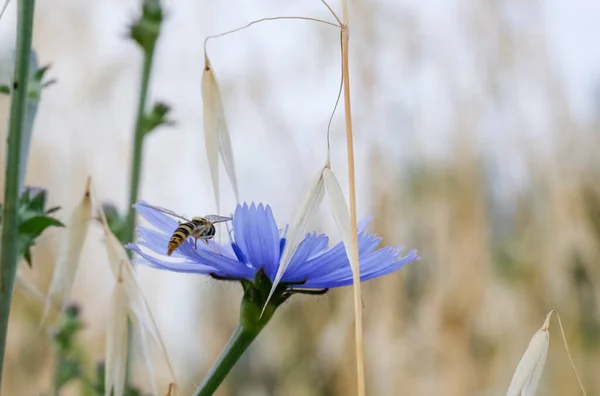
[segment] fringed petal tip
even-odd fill
[[[416,260],[420,260],[420,256],[418,256],[418,253],[416,249],[411,250],[411,251],[404,256],[402,258],[402,251],[405,250],[405,247],[398,247],[400,248],[396,248],[397,254],[397,258],[395,261],[405,260],[407,262],[415,261]]]

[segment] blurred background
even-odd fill
[[[600,395],[600,265],[600,134],[600,3],[593,0],[491,0],[483,2],[460,0],[351,0],[351,73],[359,216],[374,215],[371,230],[384,236],[384,243],[418,249],[421,259],[392,275],[363,284],[365,349],[368,395],[504,395],[520,357],[550,309],[559,311],[574,359],[589,395]],[[33,43],[41,64],[52,63],[48,76],[59,81],[44,91],[36,122],[27,172],[27,183],[48,188],[50,204],[62,205],[63,220],[78,201],[89,174],[100,197],[125,213],[142,53],[126,35],[127,27],[139,11],[139,0],[38,0]],[[242,200],[270,203],[280,224],[289,222],[325,157],[326,128],[340,84],[339,33],[332,27],[304,21],[268,22],[209,43],[208,51],[220,84],[231,133]],[[160,99],[172,105],[176,126],[158,129],[146,139],[140,198],[190,216],[216,211],[204,148],[201,90],[204,38],[262,17],[292,15],[333,19],[319,1],[165,0],[167,18],[158,44],[150,90],[150,103]],[[351,287],[319,297],[297,296],[284,305],[219,390],[218,395],[355,395],[354,331]],[[241,288],[199,276],[169,273],[140,266],[138,275],[161,330],[184,396],[199,384],[228,338],[237,320]],[[48,395],[53,369],[53,349],[48,332],[37,332],[44,304],[17,285],[10,325],[3,389],[5,395]],[[80,338],[90,368],[104,357],[106,313],[113,283],[99,227],[91,227],[71,298],[82,306],[86,327]],[[538,395],[580,394],[554,320],[549,352]],[[22,276],[45,293],[50,283],[60,231],[46,232],[33,253],[34,267],[20,266]],[[17,2],[12,0],[0,24],[0,81],[10,81]],[[332,166],[347,192],[346,152],[342,104],[332,124]],[[4,163],[9,98],[0,94],[0,154]],[[325,202],[312,228],[337,235]],[[233,211],[235,202],[227,181],[222,181],[223,212]],[[148,392],[142,359],[134,369],[134,382]],[[158,382],[164,390],[169,377],[157,354]]]

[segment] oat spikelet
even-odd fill
[[[278,270],[265,306],[269,301],[274,291],[281,279],[295,252],[307,233],[309,220],[312,218],[322,201],[324,196],[323,175],[323,171],[326,167],[322,167],[319,171],[315,179],[302,204],[296,214],[288,230],[285,247],[280,260],[280,264]]]
[[[58,294],[61,307],[65,304],[70,295],[83,247],[90,223],[92,210],[91,189],[91,178],[88,177],[84,194],[80,202],[74,210],[66,227],[62,232],[62,236],[49,291],[46,300],[44,310],[42,324],[45,319],[49,311],[54,296]]]
[[[106,220],[106,217],[99,204],[99,216],[102,222],[105,235],[106,249],[110,267],[116,279],[121,279],[126,295],[128,314],[132,322],[134,330],[140,337],[145,360],[148,370],[153,382],[155,394],[157,394],[153,368],[149,353],[149,348],[147,340],[147,333],[156,342],[166,363],[173,382],[175,391],[177,390],[177,383],[174,371],[159,331],[154,318],[135,276],[134,270],[124,247],[118,239],[111,231]]]
[[[226,120],[220,92],[214,71],[207,56],[206,55],[202,81],[203,115],[205,143],[207,155],[218,213],[220,207],[218,154],[220,153],[223,163],[233,189],[236,200],[239,204],[239,195],[233,153],[229,131]]]
[[[105,396],[122,396],[124,392],[127,361],[127,328],[128,298],[124,283],[123,277],[118,276],[111,296],[107,322],[106,356],[105,367]]]
[[[538,386],[545,363],[549,345],[549,323],[553,310],[547,316],[543,325],[533,336],[527,349],[523,355],[517,367],[507,392],[507,396],[534,396]]]
[[[359,269],[355,267],[350,248],[352,244],[351,239],[352,241],[350,218],[348,206],[335,175],[329,168],[324,170],[323,175],[325,190],[330,202],[332,213],[343,242],[348,258],[354,272],[358,271]]]

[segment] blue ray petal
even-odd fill
[[[189,260],[181,261],[175,261],[177,262],[163,260],[159,258],[151,256],[141,250],[139,246],[132,244],[128,244],[124,246],[141,256],[144,260],[135,260],[140,263],[148,265],[152,267],[176,272],[206,274],[208,274],[218,271],[215,267]]]
[[[324,275],[334,272],[339,269],[350,269],[350,264],[343,243],[340,242],[332,248],[320,255],[313,257],[300,266],[293,275],[295,280],[307,278],[311,279],[318,278]],[[359,258],[368,254],[376,248],[381,239],[373,234],[362,233],[358,237]],[[284,276],[285,280],[291,280],[291,277]]]
[[[279,235],[276,223],[273,217],[271,209],[268,205],[266,207],[261,204],[257,206],[253,204],[249,207],[245,204],[236,209],[233,219],[234,239],[239,248],[243,252],[243,256],[252,267],[257,269],[264,268],[267,275],[270,277],[276,273],[279,256]]]
[[[138,211],[143,218],[144,218],[152,225],[164,233],[172,234],[175,231],[179,224],[177,220],[174,219],[168,215],[159,210],[144,205],[149,205],[146,201],[141,200],[132,206]]]
[[[386,247],[375,252],[366,257],[361,258],[361,282],[365,281],[391,273],[399,269],[406,264],[419,258],[414,250],[404,257],[399,258],[397,249]],[[302,287],[317,288],[331,288],[351,285],[353,281],[352,276],[352,272],[349,267],[347,270],[343,269],[319,278],[312,278]]]

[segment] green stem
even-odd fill
[[[147,132],[145,126],[146,108],[147,96],[155,48],[155,40],[148,47],[144,49],[144,60],[138,105],[133,147],[133,151],[131,167],[129,203],[126,224],[122,242],[132,242],[134,237],[136,213],[132,205],[138,200],[138,196],[141,173],[143,146],[143,142]],[[130,382],[132,339],[133,341],[133,330],[131,321],[128,318],[127,334],[128,332],[127,355],[126,378],[126,385]],[[128,250],[127,253],[131,258],[132,252]]]
[[[226,376],[245,351],[257,336],[259,332],[246,328],[240,323],[236,328],[229,340],[228,343],[221,353],[217,361],[213,366],[200,386],[196,390],[193,396],[204,396],[213,395]]]
[[[20,188],[19,179],[21,156],[22,135],[28,90],[29,69],[35,4],[35,0],[19,0],[18,5],[17,37],[14,82],[11,105],[9,131],[7,149],[6,180],[3,211],[0,262],[0,383],[1,383],[6,342],[6,338],[14,285],[18,262],[19,247],[17,229],[18,225],[17,210]]]
[[[133,153],[131,166],[129,204],[124,236],[124,242],[132,242],[134,238],[135,224],[135,219],[136,213],[132,206],[138,200],[138,196],[141,172],[143,144],[144,138],[147,132],[144,125],[148,87],[150,78],[154,54],[155,46],[153,43],[148,49],[144,51],[144,61],[137,115],[133,147]],[[131,257],[131,250],[127,252]]]

